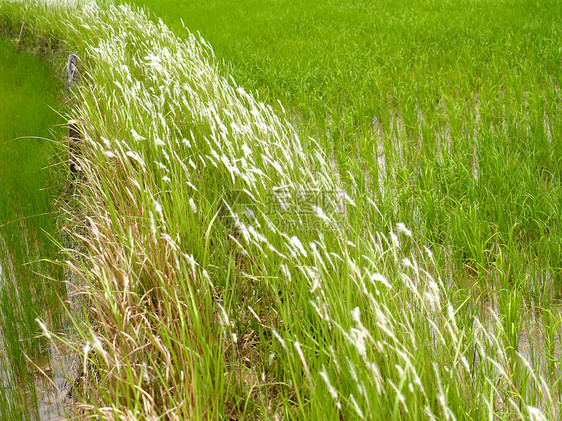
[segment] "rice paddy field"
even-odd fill
[[[562,5],[554,1],[317,1],[134,1],[134,6],[103,1],[1,1],[0,17],[5,33],[16,39],[23,21],[27,23],[22,49],[53,56],[56,70],[63,73],[61,57],[72,51],[78,56],[79,84],[69,92],[69,123],[80,130],[79,175],[66,181],[73,193],[60,202],[56,232],[68,239],[56,260],[74,288],[80,288],[80,310],[68,311],[74,334],[68,336],[61,325],[40,312],[28,317],[40,320],[44,343],[74,352],[81,366],[69,374],[65,408],[77,416],[106,419],[559,419],[561,402],[562,188],[562,121],[561,117]],[[58,146],[45,161],[67,165],[60,151],[67,140],[58,135]]]
[[[0,376],[2,388],[0,395],[0,419],[18,420],[35,418],[50,411],[44,404],[44,381],[41,370],[51,373],[49,357],[53,350],[48,341],[43,337],[35,318],[47,319],[55,326],[60,326],[61,294],[66,289],[60,278],[60,271],[42,259],[53,259],[58,249],[52,240],[57,237],[55,220],[53,187],[57,185],[57,170],[48,167],[54,163],[55,148],[48,139],[53,138],[52,131],[59,117],[52,107],[57,107],[58,101],[52,70],[46,63],[28,53],[15,51],[11,41],[2,39],[0,43],[0,219]]]

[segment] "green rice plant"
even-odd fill
[[[557,355],[557,340],[560,334],[560,318],[556,314],[549,310],[545,310],[545,313],[542,318],[545,338],[544,342],[545,346],[545,357],[547,361],[549,373],[555,373],[556,370],[560,363],[559,358]]]
[[[1,89],[2,95],[0,102],[0,201],[0,307],[0,376],[3,386],[0,410],[2,419],[22,419],[33,418],[38,412],[34,378],[36,371],[34,365],[48,366],[49,343],[39,336],[39,330],[34,318],[49,319],[54,326],[58,326],[56,308],[60,308],[60,293],[65,292],[63,283],[55,281],[61,272],[41,260],[52,259],[57,251],[49,236],[55,235],[55,213],[52,208],[54,201],[50,188],[55,185],[57,172],[49,167],[53,162],[54,149],[47,138],[52,136],[50,130],[57,121],[58,115],[49,107],[57,105],[57,96],[49,65],[27,54],[15,52],[10,41],[0,40]]]

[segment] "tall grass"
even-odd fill
[[[0,43],[0,91],[2,95],[0,101],[0,211],[0,375],[3,391],[0,395],[0,418],[5,419],[21,420],[38,414],[38,395],[35,387],[36,365],[43,370],[50,371],[49,362],[50,344],[41,335],[35,318],[48,319],[53,327],[58,327],[57,308],[61,309],[59,294],[64,291],[64,284],[55,280],[59,275],[59,270],[40,260],[54,258],[57,249],[51,240],[56,234],[55,222],[56,214],[53,210],[54,199],[50,189],[57,184],[56,171],[49,166],[55,163],[53,157],[55,150],[46,138],[52,137],[50,130],[57,121],[58,116],[50,107],[56,106],[58,100],[51,69],[46,63],[28,54],[15,51],[11,42],[2,39]]]
[[[292,418],[296,419],[513,418],[557,418],[561,391],[555,374],[558,362],[559,313],[549,311],[535,322],[524,317],[527,286],[512,278],[517,261],[525,256],[517,230],[510,229],[515,246],[495,249],[493,262],[472,258],[490,252],[485,240],[498,236],[480,223],[479,202],[463,202],[468,185],[455,178],[483,180],[489,175],[506,180],[505,167],[493,163],[501,157],[503,129],[490,128],[487,140],[498,148],[478,161],[477,171],[446,155],[447,148],[468,154],[472,150],[442,138],[442,159],[431,160],[414,151],[434,151],[430,145],[407,148],[417,141],[409,114],[390,109],[381,127],[392,132],[381,137],[385,173],[378,193],[369,185],[360,164],[335,168],[322,148],[311,140],[302,141],[286,115],[278,114],[232,81],[222,77],[212,49],[198,37],[179,38],[164,24],[151,22],[143,13],[126,6],[90,3],[76,8],[57,7],[50,3],[2,2],[0,16],[11,21],[25,20],[33,31],[62,40],[82,58],[83,85],[77,90],[72,118],[84,136],[77,204],[66,213],[77,246],[68,252],[68,265],[84,283],[85,317],[74,319],[79,338],[73,345],[83,356],[80,381],[75,382],[75,395],[86,414],[107,419]],[[441,203],[462,207],[466,218],[446,220],[463,229],[421,231],[419,202],[413,202],[415,182],[438,182],[418,197],[439,210]],[[498,304],[483,310],[456,268],[459,262],[474,262],[474,274],[498,276],[498,289],[484,292]],[[456,248],[451,232],[474,237],[466,250]],[[525,341],[536,328],[544,331],[545,342]],[[544,204],[559,192],[555,179]],[[542,224],[552,231],[555,215]],[[432,170],[437,177],[428,178],[418,171]],[[480,105],[479,115],[488,117],[486,105]],[[51,331],[52,341],[64,339]],[[335,201],[317,199],[319,193]],[[380,174],[367,172],[376,181]]]

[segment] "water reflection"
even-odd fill
[[[35,317],[48,321],[49,328],[61,331],[64,327],[61,303],[65,293],[64,284],[57,282],[57,270],[44,262],[38,261],[36,246],[30,246],[27,250],[31,261],[25,265],[13,258],[13,254],[4,248],[0,257],[0,328],[0,377],[3,390],[0,399],[0,418],[18,420],[25,419],[58,420],[64,415],[65,391],[67,387],[66,377],[72,362],[72,356],[55,347],[53,342],[42,336]]]

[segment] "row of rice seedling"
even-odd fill
[[[550,418],[559,414],[559,384],[551,369],[558,354],[554,340],[560,334],[557,314],[549,312],[544,326],[549,346],[526,348],[519,339],[538,327],[521,317],[518,291],[501,295],[498,308],[484,314],[468,293],[457,287],[439,254],[407,228],[416,219],[382,216],[379,198],[360,188],[364,174],[333,167],[323,149],[311,140],[304,142],[286,118],[222,75],[209,44],[193,35],[180,39],[162,22],[155,23],[133,8],[93,2],[63,6],[50,2],[22,3],[6,1],[0,3],[0,17],[11,22],[26,21],[33,32],[61,40],[80,57],[82,84],[76,91],[71,120],[82,132],[81,178],[76,184],[77,202],[68,206],[68,230],[77,244],[67,252],[67,267],[83,281],[84,317],[74,319],[78,339],[70,343],[54,330],[45,333],[54,341],[64,341],[81,353],[83,361],[73,394],[85,414],[110,419],[293,418],[297,419],[464,418]],[[381,218],[388,218],[393,231],[377,232]]]
[[[34,318],[48,319],[53,328],[59,328],[61,308],[59,294],[65,291],[64,284],[55,280],[60,276],[57,269],[41,260],[46,258],[53,259],[58,250],[52,240],[56,235],[53,187],[57,186],[57,171],[51,165],[55,163],[56,148],[46,138],[51,136],[49,129],[57,122],[58,115],[49,107],[58,104],[52,71],[47,64],[29,54],[14,51],[10,41],[1,40],[0,45],[0,141],[0,258],[0,375],[2,390],[0,394],[0,418],[5,419],[27,419],[45,410],[41,393],[35,386],[43,382],[38,377],[39,370],[51,372],[48,362],[51,349],[50,343],[40,336],[40,330]]]

